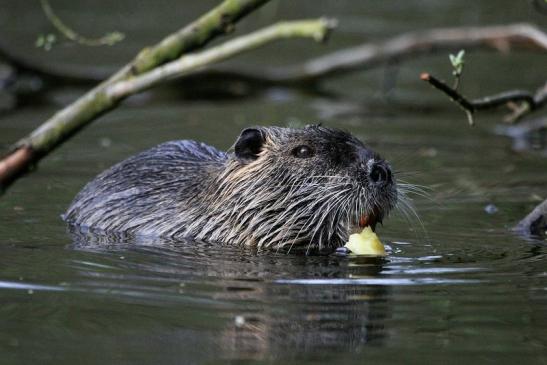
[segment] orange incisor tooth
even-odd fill
[[[366,215],[362,215],[359,220],[359,225],[362,229],[363,228],[369,224],[369,216],[365,214]]]

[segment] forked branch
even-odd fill
[[[474,125],[474,120],[473,116],[476,111],[491,109],[506,105],[512,106],[513,113],[508,116],[507,121],[514,122],[521,118],[525,115],[542,107],[547,103],[547,81],[544,86],[537,90],[535,94],[527,91],[519,90],[512,90],[489,96],[484,97],[477,99],[469,100],[455,89],[444,82],[427,73],[422,73],[420,77],[423,81],[427,81],[432,86],[446,94],[450,99],[458,104],[466,113],[470,125]],[[515,107],[515,103],[520,103],[521,105]]]
[[[56,114],[52,118],[14,146],[12,153],[0,161],[0,187],[5,187],[16,178],[28,169],[31,164],[36,162],[51,151],[85,125],[100,115],[115,107],[125,98],[157,84],[182,75],[248,50],[253,49],[278,39],[293,38],[311,38],[317,41],[323,41],[335,25],[335,21],[324,19],[281,23],[232,40],[203,52],[187,54],[174,61],[170,62],[134,77],[117,80],[116,77],[82,97]]]

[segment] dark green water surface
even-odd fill
[[[476,128],[467,127],[464,113],[417,78],[425,69],[446,78],[451,77],[446,55],[380,68],[329,81],[325,86],[337,96],[327,97],[274,88],[251,98],[223,100],[134,99],[98,120],[41,163],[38,170],[16,183],[0,200],[0,364],[175,364],[241,362],[316,363],[446,363],[547,364],[547,250],[545,241],[522,238],[511,233],[510,227],[547,195],[547,160],[540,152],[513,153],[510,140],[493,133],[502,113],[478,115]],[[429,196],[412,196],[419,218],[395,212],[377,232],[392,250],[385,260],[333,256],[311,257],[273,253],[257,253],[238,248],[211,246],[191,242],[167,245],[151,240],[142,245],[86,247],[86,238],[75,244],[60,217],[78,190],[100,171],[137,152],[170,139],[197,139],[224,149],[229,148],[242,128],[254,124],[290,126],[317,122],[351,131],[391,161],[402,180],[426,186]],[[269,4],[240,25],[240,33],[283,18],[292,19],[328,15],[339,18],[340,28],[327,47],[303,41],[277,43],[228,63],[237,67],[289,64],[342,47],[411,30],[440,26],[493,24],[529,21],[545,27],[547,17],[536,12],[529,1],[407,1],[403,2],[355,1],[282,2]],[[215,2],[50,1],[59,14],[83,33],[99,34],[116,29],[127,33],[127,41],[112,48],[91,49],[61,44],[48,53],[32,48],[37,33],[50,31],[36,1],[4,1],[0,13],[1,38],[13,51],[43,64],[77,70],[113,70],[146,44],[152,43],[212,6]],[[527,52],[516,55],[473,52],[468,55],[462,91],[476,96],[512,88],[535,90],[547,77],[547,55]],[[84,90],[62,89],[48,95],[45,102],[7,114],[0,118],[0,148],[19,139]]]

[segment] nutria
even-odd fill
[[[367,225],[374,227],[395,206],[397,199],[397,186],[389,164],[355,137],[344,131],[313,125],[301,129],[274,127],[256,127],[243,130],[234,145],[233,152],[223,152],[203,143],[187,140],[167,142],[129,158],[105,171],[84,187],[74,200],[63,217],[71,226],[103,232],[122,232],[132,235],[195,240],[288,250],[302,248],[311,251],[331,251],[343,245],[351,232]]]

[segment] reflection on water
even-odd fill
[[[223,357],[238,359],[263,359],[275,354],[295,354],[301,355],[335,351],[356,351],[359,347],[373,342],[380,346],[385,335],[383,320],[389,307],[389,289],[381,283],[368,284],[359,281],[365,279],[348,279],[356,275],[373,279],[382,271],[384,259],[360,257],[352,259],[349,265],[347,260],[334,257],[294,257],[283,254],[274,255],[270,252],[257,253],[250,250],[195,242],[160,242],[141,239],[137,242],[107,235],[82,234],[73,229],[74,248],[110,252],[115,249],[122,253],[127,250],[146,250],[147,262],[129,264],[134,271],[144,273],[163,276],[168,273],[170,279],[182,280],[179,291],[175,295],[183,293],[205,274],[208,278],[222,280],[214,286],[213,303],[262,303],[270,307],[265,310],[258,310],[253,306],[243,305],[244,309],[232,310],[226,317],[226,326],[220,330],[218,345]],[[297,280],[285,278],[299,276],[320,278],[303,280],[321,280],[323,285],[292,285],[301,283]],[[147,261],[151,254],[158,255],[162,262],[155,265]],[[340,280],[346,280],[345,285],[338,285]],[[132,295],[133,290],[126,290],[127,295]],[[124,291],[117,290],[117,294],[124,295]],[[86,273],[96,278],[96,273]]]
[[[258,360],[279,359],[299,361],[334,357],[340,354],[355,361],[365,354],[381,359],[378,349],[408,349],[428,343],[438,346],[462,346],[475,352],[485,331],[494,337],[500,349],[517,348],[525,357],[534,355],[538,349],[513,340],[511,327],[530,337],[547,324],[540,308],[545,302],[545,247],[540,244],[519,244],[495,233],[485,235],[472,245],[480,246],[480,241],[493,240],[498,244],[481,247],[461,246],[437,250],[445,243],[434,234],[431,241],[390,242],[393,253],[386,258],[290,255],[194,242],[137,242],[127,238],[71,232],[72,243],[46,251],[20,245],[11,251],[0,245],[1,251],[11,253],[3,258],[1,289],[8,305],[0,307],[4,331],[0,337],[4,350],[19,348],[29,354],[18,358],[32,359],[31,353],[42,353],[44,345],[51,346],[68,361],[84,354],[97,362],[102,357],[88,349],[100,346],[118,346],[107,351],[128,354],[125,359],[144,363],[158,358],[158,348],[170,347],[160,355],[167,363],[174,362],[184,353],[197,362],[212,358]],[[41,261],[50,265],[33,270],[24,263]],[[59,360],[60,356],[49,353],[44,359]],[[474,250],[471,260],[463,253]],[[496,352],[497,347],[485,349]]]
[[[195,242],[135,241],[125,237],[101,235],[71,231],[72,243],[67,247],[70,257],[84,254],[84,258],[68,258],[64,261],[71,273],[72,281],[49,285],[20,281],[0,281],[0,288],[14,290],[31,295],[61,291],[78,301],[97,300],[107,303],[112,315],[123,315],[127,308],[145,306],[140,315],[157,317],[157,324],[175,330],[179,325],[170,323],[171,318],[157,313],[174,310],[186,318],[184,328],[195,326],[211,334],[209,340],[216,357],[227,359],[265,360],[274,358],[297,359],[312,358],[337,354],[360,354],[367,348],[391,347],[402,331],[412,329],[415,325],[407,327],[418,316],[420,325],[437,326],[436,322],[457,320],[462,314],[471,315],[478,310],[471,288],[478,285],[487,293],[489,286],[500,287],[496,275],[481,262],[446,265],[444,255],[431,255],[429,243],[420,249],[415,247],[416,243],[392,244],[400,254],[383,258],[324,256],[302,256],[260,252],[238,247],[224,247]],[[538,252],[522,260],[529,264],[540,261],[544,254]],[[79,314],[78,322],[92,321],[97,312]],[[167,331],[179,341],[187,342],[188,333]],[[108,332],[103,335],[115,339],[117,334]],[[410,249],[416,253],[420,256],[404,255]],[[452,312],[459,300],[463,308]],[[162,337],[150,340],[160,346]],[[130,341],[124,345],[128,350],[135,344]],[[103,332],[105,322],[97,328]],[[431,296],[428,292],[445,294]]]
[[[222,333],[221,346],[230,358],[255,358],[262,359],[273,354],[286,354],[289,358],[319,353],[355,352],[363,346],[370,344],[381,346],[387,334],[384,322],[390,308],[388,288],[381,286],[313,286],[298,288],[288,286],[272,285],[264,292],[256,292],[251,296],[243,295],[247,298],[263,302],[269,302],[274,298],[277,305],[264,312],[258,313],[244,311],[236,313],[234,319]],[[237,291],[228,295],[240,296]]]

